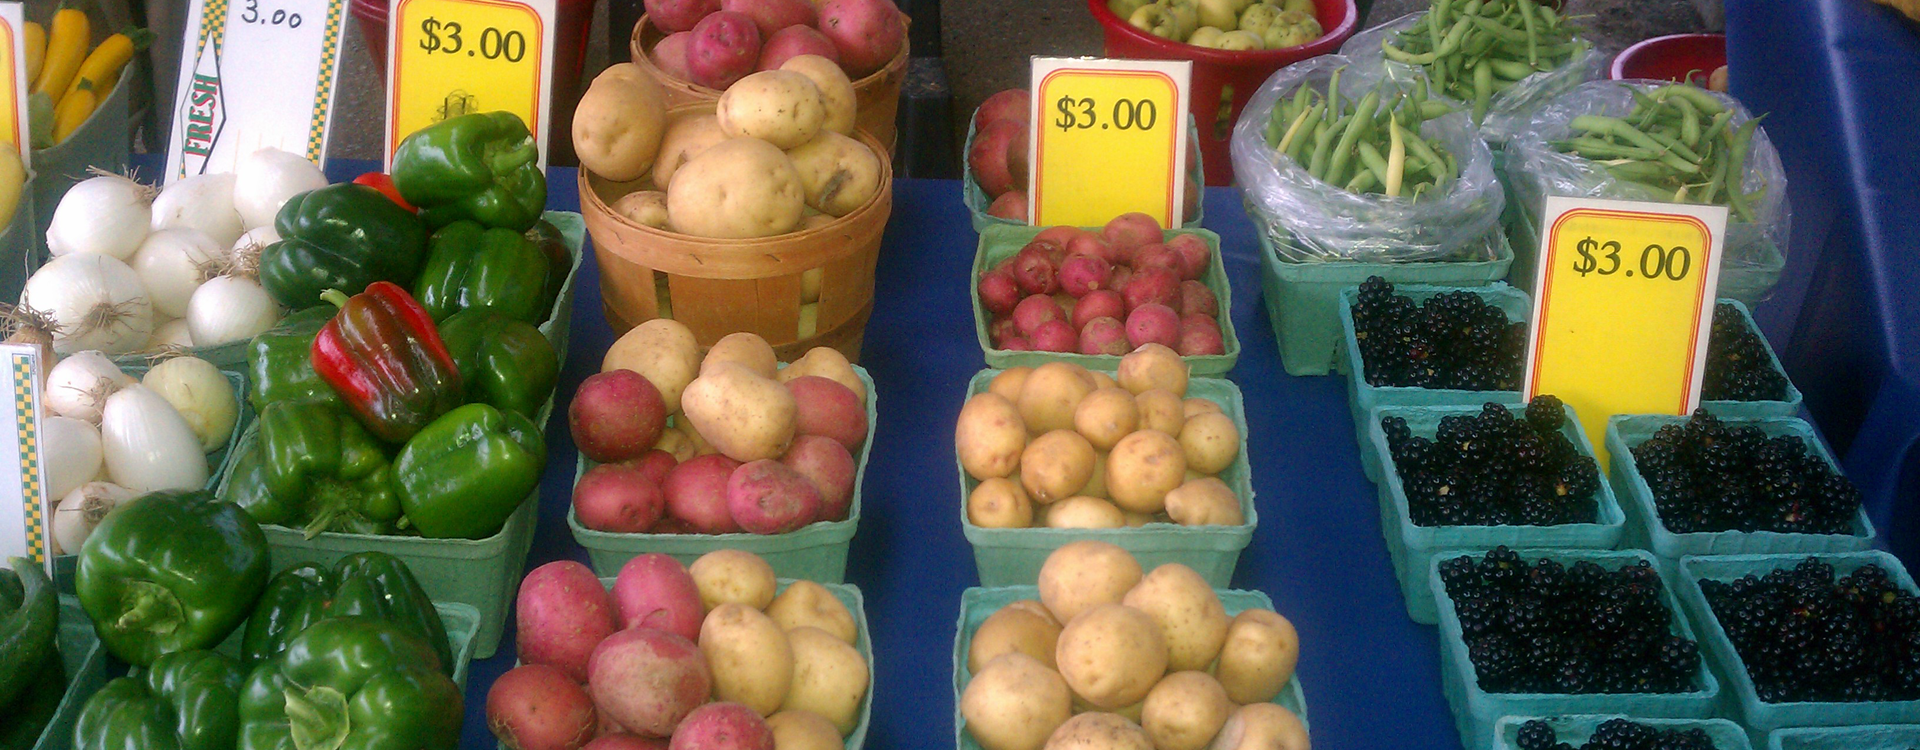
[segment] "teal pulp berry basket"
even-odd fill
[[[1611,460],[1610,479],[1629,517],[1626,543],[1652,552],[1670,573],[1683,557],[1699,555],[1805,554],[1835,552],[1855,552],[1870,548],[1878,536],[1864,506],[1856,511],[1851,534],[1805,534],[1764,531],[1745,532],[1739,531],[1679,533],[1669,530],[1661,519],[1651,488],[1639,471],[1632,449],[1651,438],[1662,426],[1686,424],[1687,418],[1663,415],[1615,416],[1608,421],[1606,440]],[[1837,473],[1843,470],[1809,424],[1796,418],[1723,419],[1730,426],[1756,426],[1771,437],[1790,436],[1799,438]]]
[[[1413,523],[1403,480],[1392,459],[1381,418],[1403,417],[1414,435],[1432,439],[1441,420],[1449,416],[1473,416],[1482,410],[1477,406],[1451,406],[1429,407],[1408,406],[1379,408],[1369,424],[1368,448],[1384,468],[1382,479],[1377,483],[1382,531],[1403,595],[1409,618],[1421,624],[1437,624],[1438,611],[1429,571],[1436,556],[1481,552],[1504,546],[1514,549],[1578,549],[1611,550],[1619,546],[1624,534],[1625,515],[1604,477],[1595,496],[1596,516],[1595,522],[1540,526],[1465,526],[1443,527],[1420,526]],[[1568,418],[1561,431],[1584,456],[1594,456],[1593,448],[1569,407]],[[1503,402],[1520,417],[1524,417],[1525,405]]]
[[[75,596],[61,593],[57,646],[66,678],[63,695],[47,726],[43,728],[37,740],[29,745],[34,750],[67,750],[73,746],[72,735],[80,712],[86,701],[108,681],[107,656],[100,644],[91,622]],[[34,689],[60,689],[55,686],[38,686]]]
[[[854,369],[867,391],[868,438],[854,457],[856,468],[853,499],[846,520],[818,521],[786,534],[766,535],[747,533],[709,534],[685,533],[630,533],[597,531],[581,525],[570,503],[566,521],[577,543],[587,550],[591,566],[597,575],[614,576],[628,560],[646,553],[666,553],[686,565],[716,549],[735,549],[754,553],[766,560],[778,576],[834,583],[844,581],[850,544],[860,521],[864,478],[877,424],[877,392],[868,371],[856,365]],[[597,464],[581,454],[577,460],[575,483]]]
[[[1715,717],[1722,688],[1703,657],[1692,691],[1668,694],[1555,694],[1490,693],[1479,688],[1476,669],[1469,658],[1459,617],[1440,577],[1440,566],[1454,555],[1437,556],[1428,572],[1439,605],[1442,687],[1452,709],[1463,746],[1469,750],[1482,750],[1493,746],[1495,725],[1502,716],[1525,716],[1614,713],[1646,718],[1705,719]],[[1550,550],[1519,550],[1520,558],[1532,564],[1545,557],[1565,565],[1588,560],[1611,570],[1643,561],[1654,565],[1653,557],[1644,551]],[[1672,583],[1663,576],[1662,598],[1672,615],[1671,633],[1697,641],[1701,641],[1674,593]]]
[[[1762,234],[1749,249],[1756,261],[1749,264],[1723,265],[1715,296],[1737,300],[1747,305],[1757,304],[1768,296],[1784,270],[1785,260],[1781,250]],[[1525,206],[1510,189],[1502,220],[1513,250],[1514,259],[1508,281],[1521,288],[1531,290],[1537,279],[1537,271],[1540,260],[1539,244],[1540,240],[1539,222],[1533,210]]]
[[[1888,553],[1872,550],[1846,553],[1708,556],[1683,558],[1679,564],[1680,596],[1699,625],[1702,655],[1727,682],[1726,714],[1740,721],[1756,744],[1763,744],[1771,731],[1791,727],[1834,727],[1920,723],[1920,700],[1869,702],[1764,702],[1758,697],[1755,685],[1717,616],[1712,611],[1700,584],[1701,580],[1732,581],[1749,575],[1760,576],[1777,569],[1791,568],[1811,556],[1833,567],[1837,576],[1843,576],[1869,564],[1879,565],[1902,591],[1920,595],[1920,590],[1899,560]]]
[[[1190,526],[1168,523],[1151,523],[1132,529],[987,528],[972,524],[966,514],[966,500],[979,483],[961,467],[956,453],[956,468],[960,481],[959,519],[966,537],[973,548],[980,584],[991,587],[1033,584],[1047,557],[1058,548],[1074,541],[1093,540],[1108,542],[1128,550],[1146,570],[1175,561],[1190,566],[1217,589],[1228,585],[1242,551],[1247,547],[1258,522],[1247,447],[1247,427],[1242,396],[1237,386],[1228,380],[1197,378],[1190,380],[1186,396],[1206,399],[1219,405],[1240,431],[1241,447],[1233,462],[1218,475],[1240,498],[1244,523],[1236,526]],[[987,369],[976,374],[969,383],[968,398],[986,391],[998,370]]]
[[[988,227],[999,226],[1025,227],[1029,224],[986,214],[992,202],[978,185],[967,165],[962,163],[962,200],[970,212],[972,225],[977,233],[984,233]],[[1198,188],[1204,191],[1204,171],[1198,146],[1198,131],[1193,118],[1189,115],[1189,143],[1193,144],[1189,150],[1189,179],[1187,190]],[[1185,228],[1200,228],[1204,214],[1204,199],[1201,195],[1192,200],[1193,210],[1191,215],[1184,220],[1181,226]],[[963,159],[970,153],[975,135],[975,127],[970,118],[966,139],[961,154]]]
[[[1920,746],[1920,725],[1870,725],[1864,726],[1825,728],[1792,728],[1777,730],[1769,734],[1766,750],[1908,750]]]
[[[988,334],[991,315],[981,304],[977,290],[978,279],[997,263],[1016,254],[1043,229],[1029,226],[994,226],[981,231],[972,273],[974,292],[971,296],[976,327],[976,337],[989,367],[1001,369],[1024,366],[1031,367],[1051,361],[1066,361],[1091,369],[1112,372],[1118,368],[1121,356],[1033,351],[1010,351],[993,348]],[[1204,229],[1165,230],[1163,237],[1169,239],[1178,234],[1196,234],[1207,242],[1210,252],[1210,262],[1202,280],[1216,297],[1219,313],[1216,317],[1220,325],[1223,341],[1223,353],[1218,355],[1200,355],[1183,357],[1194,376],[1218,376],[1232,370],[1240,354],[1241,346],[1231,319],[1231,287],[1223,266],[1219,235]]]
[[[35,181],[30,174],[22,186],[15,211],[0,232],[0,299],[19,299],[26,281],[39,264],[39,254],[35,248],[38,238],[35,221],[36,209],[32,197]]]
[[[990,588],[972,587],[963,592],[953,654],[953,693],[955,742],[957,750],[983,750],[967,730],[965,719],[961,712],[961,700],[972,674],[968,668],[971,639],[973,634],[987,618],[1005,606],[1020,600],[1039,600],[1037,586],[1023,585]],[[1274,610],[1273,604],[1267,595],[1258,591],[1225,590],[1216,588],[1215,592],[1230,617],[1250,609]],[[1303,686],[1296,674],[1272,701],[1286,708],[1299,718],[1304,728],[1310,726]]]
[[[1717,303],[1732,305],[1737,311],[1747,329],[1758,336],[1766,352],[1771,369],[1787,380],[1786,392],[1780,400],[1737,401],[1723,400],[1703,401],[1703,406],[1720,418],[1755,418],[1774,417],[1789,418],[1798,416],[1803,402],[1803,396],[1800,390],[1792,383],[1772,346],[1760,332],[1746,304],[1739,299],[1722,296]]]
[[[1280,259],[1275,243],[1291,244],[1291,238],[1276,239],[1257,231],[1261,247],[1261,277],[1263,301],[1280,348],[1283,367],[1290,376],[1316,376],[1347,368],[1338,309],[1342,306],[1341,291],[1376,275],[1396,284],[1425,284],[1455,287],[1484,286],[1506,277],[1514,254],[1503,234],[1497,231],[1489,235],[1491,261],[1441,261],[1406,263],[1378,263],[1339,261],[1317,262],[1291,262]]]
[[[1530,721],[1542,720],[1554,729],[1558,741],[1576,747],[1582,747],[1602,723],[1616,719],[1625,719],[1662,730],[1684,730],[1699,729],[1704,731],[1712,743],[1714,750],[1753,750],[1746,733],[1739,725],[1724,719],[1646,719],[1620,715],[1573,715],[1569,716],[1534,717],[1508,716],[1500,719],[1495,726],[1492,750],[1519,750],[1517,736],[1521,727]]]

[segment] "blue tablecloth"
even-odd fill
[[[1243,388],[1260,525],[1237,570],[1236,587],[1264,590],[1297,626],[1303,644],[1299,673],[1305,687],[1314,744],[1322,748],[1456,748],[1460,744],[1441,692],[1435,630],[1407,619],[1380,534],[1374,490],[1361,473],[1342,381],[1334,377],[1298,378],[1283,375],[1268,319],[1260,303],[1254,234],[1235,191],[1207,189],[1206,227],[1220,234],[1234,293],[1232,312],[1244,349],[1232,379]],[[942,748],[953,744],[952,650],[960,593],[977,582],[974,564],[959,524],[959,493],[951,437],[968,378],[985,365],[972,333],[968,276],[976,242],[955,181],[901,180],[895,183],[894,207],[877,272],[876,301],[861,360],[877,386],[879,421],[866,479],[862,522],[853,543],[849,580],[864,592],[875,645],[875,701],[866,748]],[[550,465],[543,482],[540,521],[528,568],[558,559],[586,560],[564,523],[576,460],[564,418],[549,425]],[[590,255],[579,280],[570,356],[559,384],[562,403],[594,371],[612,339],[597,298],[598,273]],[[472,666],[462,747],[493,747],[483,716],[487,687],[515,661],[510,628],[499,654]],[[555,169],[549,207],[577,211],[574,172]],[[334,178],[354,174],[343,165]]]

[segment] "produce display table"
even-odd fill
[[[972,553],[961,532],[959,487],[952,436],[969,378],[985,365],[975,340],[968,294],[976,241],[957,181],[899,180],[877,275],[876,301],[861,360],[876,382],[880,418],[865,482],[863,516],[853,543],[848,580],[862,589],[875,642],[874,708],[866,748],[941,748],[953,746],[952,649],[961,591],[977,582]],[[1327,748],[1403,747],[1444,750],[1460,745],[1441,693],[1436,631],[1407,619],[1379,530],[1374,493],[1361,471],[1342,380],[1333,377],[1299,378],[1284,376],[1272,336],[1246,336],[1233,379],[1243,390],[1260,524],[1240,563],[1235,586],[1263,590],[1299,629],[1303,653],[1300,669],[1315,746]],[[562,407],[584,378],[595,372],[613,337],[598,303],[598,271],[590,253],[578,281],[569,359],[562,372],[555,417],[548,427],[549,461],[543,481],[540,520],[528,568],[562,558],[587,560],[565,524],[576,460]],[[1206,193],[1206,227],[1220,234],[1234,293],[1232,315],[1240,331],[1270,331],[1258,294],[1257,244],[1236,191],[1215,187]],[[497,656],[471,665],[462,748],[494,747],[483,713],[488,686],[516,660],[510,631]],[[550,176],[549,209],[579,210],[573,170],[553,169]],[[371,165],[334,163],[331,178],[348,179]]]

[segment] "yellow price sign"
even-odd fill
[[[1029,216],[1035,225],[1101,226],[1119,214],[1138,211],[1153,216],[1164,226],[1177,226],[1182,215],[1187,153],[1187,90],[1192,63],[1172,61],[1036,58],[1033,63],[1033,109],[1031,115]]]
[[[24,11],[21,3],[0,3],[0,137],[17,149],[23,163],[29,163],[31,149],[29,144],[26,101],[28,83],[25,79],[24,47],[21,41],[24,25]]]
[[[1550,197],[1545,204],[1540,272],[1536,281],[1525,394],[1553,394],[1575,409],[1604,466],[1608,465],[1603,436],[1608,418],[1617,414],[1688,414],[1697,406],[1715,294],[1726,215],[1725,207]]]
[[[508,111],[521,117],[528,125],[545,161],[553,50],[554,0],[398,0],[393,4],[389,55],[387,159],[407,135],[448,118],[474,112]]]

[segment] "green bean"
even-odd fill
[[[1445,18],[1452,0],[1435,0],[1429,13],[1423,16],[1421,22],[1427,24],[1427,33],[1431,43],[1431,48],[1436,49],[1441,45],[1442,35],[1439,29],[1439,19]]]
[[[1719,137],[1728,125],[1733,113],[1730,109],[1713,116],[1711,123],[1702,134],[1702,139],[1709,142]]]
[[[1726,181],[1726,172],[1727,162],[1726,158],[1716,158],[1713,173],[1700,199],[1704,203],[1712,203]],[[1722,156],[1725,147],[1722,143],[1715,142],[1711,143],[1710,156]]]
[[[1458,111],[1443,101],[1427,101],[1420,104],[1417,110],[1422,120],[1434,119]]]
[[[1377,184],[1378,180],[1372,171],[1368,169],[1362,169],[1350,180],[1343,186],[1346,191],[1356,193],[1362,193],[1372,189]]]
[[[1484,34],[1477,35],[1470,33],[1469,40],[1462,45],[1462,54],[1468,57],[1477,59],[1486,56],[1499,41],[1496,37]]]
[[[1502,24],[1494,20],[1483,17],[1473,17],[1472,21],[1477,28],[1500,40],[1521,43],[1525,43],[1531,39],[1536,39],[1533,35]]]
[[[1626,161],[1618,163],[1602,163],[1608,172],[1620,179],[1632,181],[1644,181],[1665,180],[1676,176],[1673,169],[1658,161]],[[1669,189],[1662,191],[1656,188],[1656,192],[1673,192]]]
[[[1306,114],[1305,118],[1298,131],[1287,136],[1292,139],[1284,149],[1288,156],[1296,162],[1301,162],[1303,156],[1307,155],[1307,145],[1309,141],[1309,134],[1317,129],[1321,124],[1326,107],[1324,101],[1314,105]]]
[[[1702,131],[1698,111],[1690,106],[1681,106],[1682,121],[1680,141],[1690,146],[1698,146],[1701,142]]]
[[[1525,78],[1536,72],[1530,65],[1521,62],[1495,59],[1485,61],[1485,64],[1491,67],[1495,75],[1511,81],[1517,81]]]
[[[1343,65],[1335,68],[1329,79],[1327,91],[1327,98],[1330,103],[1329,110],[1329,117],[1338,118],[1341,114],[1342,104],[1339,86],[1340,77],[1346,66]]]
[[[1443,171],[1435,174],[1437,181],[1444,181],[1452,178],[1458,172],[1450,153],[1443,157],[1431,149],[1424,139],[1417,137],[1405,140],[1406,146],[1421,158]]]
[[[1669,151],[1683,159],[1696,164],[1703,160],[1698,152],[1687,146],[1680,140],[1677,129],[1671,132],[1663,130],[1643,131],[1647,136],[1663,146]]]
[[[1417,55],[1408,53],[1392,45],[1391,40],[1383,38],[1381,43],[1383,50],[1387,57],[1399,62],[1416,65],[1427,65],[1441,57],[1450,55],[1459,48],[1471,23],[1471,17],[1462,17],[1449,31],[1440,46],[1429,52]],[[1469,8],[1474,3],[1470,1]]]
[[[1528,57],[1529,65],[1538,66],[1539,62],[1539,54],[1538,45],[1539,33],[1535,26],[1535,20],[1528,6],[1532,3],[1528,0],[1517,0],[1516,5],[1519,9],[1526,32],[1526,43],[1528,47]]]
[[[1727,187],[1729,195],[1729,205],[1742,220],[1750,222],[1755,220],[1750,207],[1746,205],[1746,197],[1744,193],[1744,165],[1753,131],[1757,128],[1760,118],[1753,118],[1744,123],[1730,134],[1728,142],[1729,155],[1727,161]]]
[[[1356,151],[1365,169],[1370,170],[1380,177],[1382,184],[1391,184],[1390,178],[1391,174],[1388,157],[1382,154],[1372,143],[1361,141],[1357,146]]]
[[[1387,161],[1387,170],[1382,179],[1384,192],[1390,197],[1398,197],[1404,176],[1406,156],[1405,139],[1397,122],[1390,122],[1389,126],[1390,138],[1390,149]]]
[[[1349,118],[1345,117],[1335,118],[1331,125],[1322,125],[1316,134],[1314,151],[1309,162],[1309,173],[1315,177],[1324,179],[1336,132],[1343,129]]]
[[[1283,153],[1287,152],[1312,110],[1308,110],[1301,113],[1293,119],[1275,145],[1276,150]]]
[[[1423,76],[1417,78],[1413,86],[1409,97],[1414,103],[1423,105],[1428,99],[1429,94],[1427,77]]]
[[[1682,97],[1695,107],[1703,114],[1718,114],[1726,108],[1709,93],[1691,85],[1672,85],[1663,87],[1656,93],[1656,98],[1664,98],[1672,96]]]
[[[1344,174],[1345,165],[1354,151],[1357,140],[1371,123],[1371,117],[1380,100],[1378,90],[1369,93],[1361,99],[1354,112],[1354,119],[1347,127],[1332,155],[1327,174],[1323,179],[1329,182],[1338,183],[1340,176]]]
[[[1617,144],[1588,136],[1555,143],[1556,147],[1563,151],[1571,151],[1589,159],[1630,159],[1651,160],[1659,158],[1660,152],[1655,150]]]
[[[1582,115],[1573,119],[1570,124],[1574,129],[1589,132],[1616,136],[1633,145],[1659,152],[1667,152],[1666,146],[1643,132],[1634,128],[1626,121],[1610,117],[1595,115]],[[1697,171],[1697,165],[1690,163],[1671,153],[1662,153],[1658,160],[1680,171]]]
[[[1476,65],[1473,71],[1474,94],[1473,111],[1473,120],[1477,123],[1483,121],[1488,111],[1492,94],[1492,68],[1484,61],[1480,64]]]

